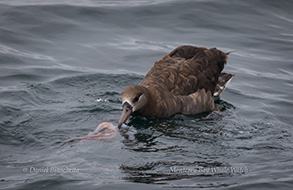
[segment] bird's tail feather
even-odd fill
[[[218,83],[213,94],[215,100],[219,99],[220,95],[224,90],[235,75],[226,73],[221,73],[219,79],[218,78]]]

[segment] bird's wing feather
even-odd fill
[[[217,84],[218,79],[226,61],[227,57],[225,53],[215,48],[209,49],[200,47],[186,46],[180,46],[164,57],[160,60],[156,62],[140,84],[147,87],[154,87],[158,89],[163,92],[170,92],[174,95],[188,95],[193,93],[200,89],[204,89],[207,91],[213,92]]]

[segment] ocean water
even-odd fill
[[[89,0],[0,0],[0,189],[179,189],[293,189],[293,99],[293,13],[293,1],[283,0],[248,0],[244,1],[214,0],[111,0],[107,1]],[[139,83],[154,63],[175,48],[185,44],[215,48],[225,51],[235,51],[229,55],[225,71],[236,75],[217,103],[225,109],[221,112],[215,112],[190,116],[178,115],[168,119],[160,119],[140,117],[132,117],[127,124],[132,131],[129,136],[119,135],[109,140],[74,142],[66,145],[66,138],[88,135],[100,123],[106,121],[117,123],[121,112],[120,94],[125,87]]]

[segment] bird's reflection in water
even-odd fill
[[[120,165],[120,169],[125,175],[125,179],[130,181],[144,183],[165,183],[168,181],[198,177],[205,177],[217,175],[231,175],[226,173],[195,172],[210,168],[227,166],[228,164],[217,160],[218,157],[213,149],[221,146],[217,141],[216,137],[221,131],[225,127],[225,123],[221,122],[222,118],[229,115],[234,108],[234,106],[222,100],[218,100],[217,104],[224,108],[222,112],[205,113],[189,116],[182,115],[178,114],[168,119],[149,118],[137,116],[132,116],[127,125],[135,128],[137,132],[133,135],[134,139],[130,139],[125,135],[124,147],[130,151],[135,153],[136,156],[129,161],[125,162]]]

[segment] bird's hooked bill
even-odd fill
[[[120,129],[123,123],[125,123],[128,119],[132,113],[132,107],[127,101],[123,103],[122,108],[123,109],[118,124],[118,128]]]

